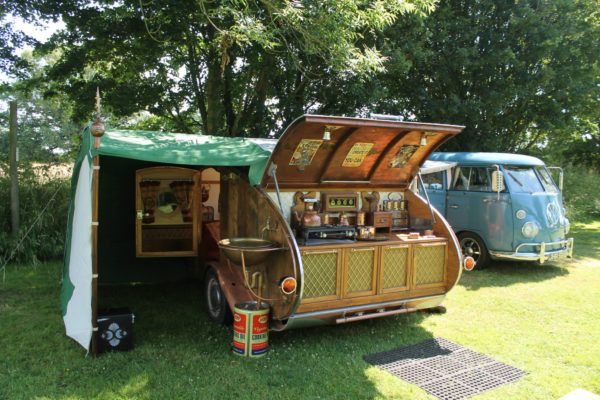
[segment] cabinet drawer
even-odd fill
[[[392,227],[392,212],[372,212],[367,215],[367,224],[377,228],[382,227]]]

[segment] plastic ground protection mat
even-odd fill
[[[370,355],[364,357],[365,361],[402,379],[418,386],[432,395],[444,400],[464,399],[515,381],[526,375],[524,371],[497,361],[485,355],[473,351],[442,338],[432,338],[416,344]]]

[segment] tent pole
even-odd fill
[[[92,326],[93,330],[91,351],[93,355],[97,355],[97,344],[98,326],[97,322],[98,318],[98,199],[99,177],[99,157],[97,154],[93,159],[92,188],[92,305]]]
[[[98,342],[97,338],[98,332],[98,237],[99,215],[98,211],[99,179],[99,174],[100,166],[99,155],[96,153],[93,158],[92,187],[92,297],[91,301],[92,313],[92,336],[91,351],[92,355],[97,355],[98,351]],[[98,150],[100,146],[100,140],[105,131],[105,127],[101,119],[100,112],[100,96],[99,89],[97,89],[96,100],[96,117],[95,122],[91,125],[90,132],[94,139],[94,148]]]

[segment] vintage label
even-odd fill
[[[288,165],[296,165],[303,166],[310,165],[314,156],[319,148],[323,142],[323,140],[311,139],[302,139],[296,148]]]
[[[356,142],[352,147],[347,154],[342,164],[342,167],[359,167],[362,163],[373,147],[373,143],[364,143]]]
[[[419,148],[421,146],[415,145],[403,145],[400,149],[392,159],[389,164],[389,168],[403,168],[410,159]]]

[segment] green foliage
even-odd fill
[[[565,205],[567,209],[567,215],[572,222],[585,222],[594,219],[600,218],[600,192],[598,189],[600,186],[600,175],[596,172],[590,169],[580,166],[570,165],[564,169],[565,173],[564,182],[564,195]]]
[[[4,205],[0,209],[0,268],[7,258],[12,255],[11,262],[34,263],[41,261],[58,259],[63,256],[66,231],[67,212],[70,200],[70,182],[64,178],[57,178],[51,175],[48,168],[26,168],[20,172],[19,179],[20,219],[20,230],[17,235],[11,235],[10,182],[6,165],[0,164],[0,204]]]
[[[71,159],[75,151],[73,138],[77,136],[81,128],[71,122],[71,112],[67,102],[63,101],[59,98],[43,99],[38,91],[30,92],[24,92],[13,89],[9,92],[0,93],[0,158],[7,160],[9,142],[8,138],[9,122],[9,113],[8,100],[17,100],[18,127],[17,136],[20,160],[24,163],[31,162],[64,162]]]
[[[56,63],[49,66],[46,77],[52,82],[47,93],[66,92],[75,105],[75,119],[84,121],[91,114],[95,89],[99,86],[108,109],[119,119],[144,110],[167,120],[179,131],[262,137],[319,103],[319,84],[335,76],[364,77],[381,70],[384,60],[376,46],[376,34],[406,13],[422,14],[432,11],[434,0],[383,0],[372,3],[359,0],[297,1],[270,1],[252,2],[233,0],[218,2],[173,2],[162,0],[147,2],[128,0],[117,4],[85,1],[55,3],[55,10],[61,14],[68,30],[54,36],[41,50],[47,53],[59,49],[60,55]]]
[[[600,27],[597,0],[580,0],[499,2],[494,0],[442,0],[433,14],[424,20],[409,18],[400,20],[385,32],[386,47],[383,53],[389,57],[387,74],[380,78],[384,93],[377,93],[373,101],[377,110],[435,122],[446,122],[466,125],[464,132],[446,145],[446,149],[468,151],[523,151],[554,142],[559,143],[567,139],[581,141],[581,137],[591,125],[596,127],[599,119],[600,80]],[[408,63],[409,72],[402,73]]]

